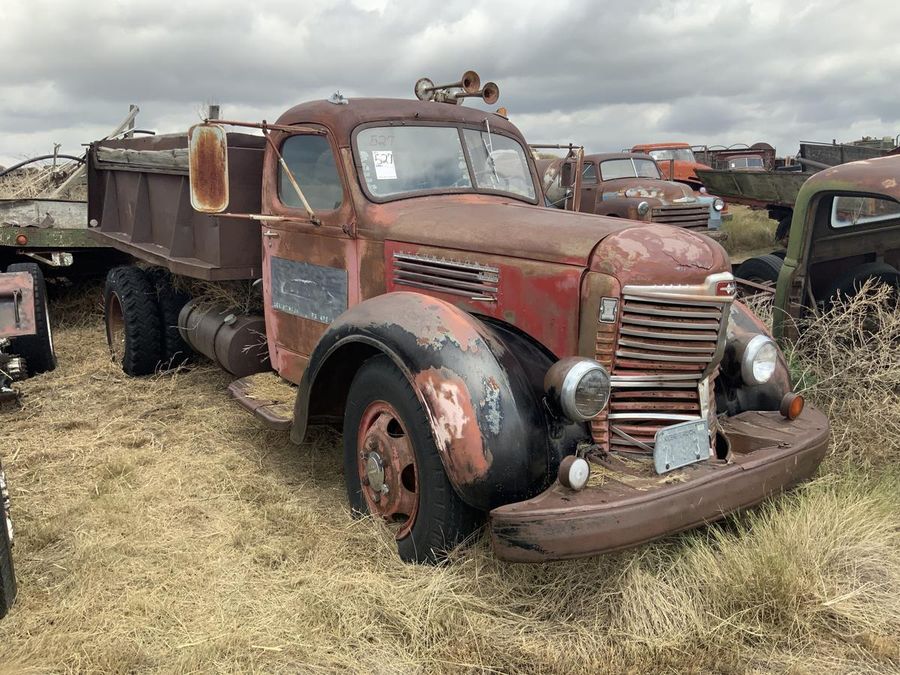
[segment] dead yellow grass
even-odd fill
[[[722,224],[722,231],[727,233],[727,238],[722,243],[727,252],[734,257],[750,257],[767,253],[780,247],[774,242],[774,234],[778,223],[768,218],[767,211],[751,210],[749,207],[731,204],[729,208],[732,218]]]
[[[21,591],[16,608],[0,625],[0,671],[105,672],[652,672],[895,672],[900,666],[900,506],[895,471],[855,472],[835,461],[821,478],[786,497],[726,523],[627,552],[578,561],[534,566],[499,563],[483,539],[455,553],[444,567],[423,567],[400,564],[387,531],[374,521],[351,519],[345,504],[338,435],[324,431],[301,449],[291,445],[286,434],[266,431],[226,396],[227,376],[207,365],[151,378],[129,379],[109,363],[97,311],[97,288],[86,299],[56,307],[60,368],[24,383],[26,408],[3,417],[3,459],[11,480],[17,535],[15,552]]]

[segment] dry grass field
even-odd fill
[[[60,365],[56,371],[24,382],[24,409],[2,415],[2,454],[11,482],[17,538],[14,550],[21,592],[17,604],[0,626],[0,672],[494,672],[525,673],[574,672],[897,672],[900,668],[900,498],[897,483],[900,362],[853,331],[854,310],[821,321],[790,357],[810,392],[835,420],[835,447],[818,479],[792,493],[730,521],[616,555],[537,566],[505,564],[494,559],[484,539],[454,553],[443,567],[418,567],[399,563],[387,532],[376,522],[352,519],[345,504],[337,434],[323,430],[314,443],[298,448],[282,433],[267,432],[226,397],[227,375],[202,362],[191,370],[140,379],[128,379],[108,361],[99,308],[98,286],[62,292],[54,302]],[[885,314],[886,344],[900,339],[900,315]]]
[[[742,205],[730,204],[728,208],[733,217],[722,224],[722,230],[728,234],[727,239],[721,244],[733,258],[744,258],[767,253],[780,247],[773,241],[777,223],[769,218],[766,211],[754,210]]]

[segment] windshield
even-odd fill
[[[657,166],[653,160],[643,159],[622,158],[604,161],[600,164],[601,178],[605,181],[623,178],[633,178],[637,177],[655,179],[659,179],[660,175]]]
[[[692,150],[688,148],[680,148],[678,149],[671,149],[651,150],[649,154],[656,160],[660,161],[665,160],[665,161],[672,160],[695,163],[695,159]]]
[[[759,157],[738,157],[729,160],[729,169],[752,168],[762,168],[764,167],[762,159]]]
[[[369,192],[376,198],[386,198],[418,192],[429,192],[447,190],[474,191],[499,191],[534,200],[535,189],[524,150],[516,140],[500,134],[480,130],[428,125],[419,126],[369,127],[358,132],[355,142],[363,179]]]

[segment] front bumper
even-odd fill
[[[533,562],[589,556],[638,545],[659,537],[715,521],[732,512],[752,506],[812,476],[827,451],[829,426],[826,415],[808,406],[797,420],[789,421],[776,412],[747,412],[722,420],[721,427],[731,446],[729,461],[710,460],[661,476],[653,476],[604,471],[604,483],[575,492],[557,483],[533,499],[501,506],[490,512],[491,541],[498,557],[510,561]]]

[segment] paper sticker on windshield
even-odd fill
[[[393,152],[390,150],[377,150],[372,152],[376,175],[377,180],[391,180],[397,178],[393,157]]]

